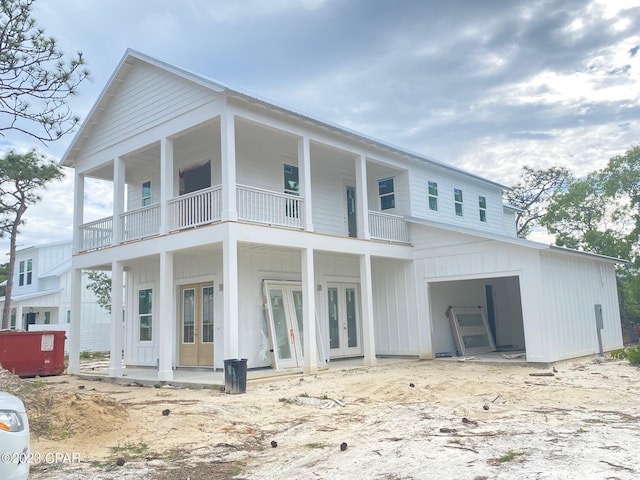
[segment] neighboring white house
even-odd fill
[[[124,348],[126,365],[157,367],[159,380],[172,380],[174,368],[192,366],[222,368],[224,359],[247,358],[249,367],[300,368],[309,373],[334,359],[359,356],[369,366],[381,355],[435,356],[491,350],[525,350],[529,362],[551,362],[623,346],[615,281],[615,260],[554,247],[516,238],[513,207],[503,206],[504,185],[275,104],[134,51],[128,50],[60,163],[75,170],[73,289],[70,371],[78,371],[78,341],[85,326],[75,321],[81,317],[82,270],[111,270],[113,281],[112,311],[119,312],[126,303],[124,335],[119,314],[112,317],[112,351]],[[113,214],[97,221],[84,221],[85,199],[94,193],[84,186],[89,177],[113,182]],[[121,364],[112,362],[110,375],[122,376]]]
[[[9,329],[14,330],[34,331],[49,330],[62,330],[69,331],[71,316],[71,297],[72,241],[66,241],[35,246],[17,250],[14,275]],[[110,317],[106,310],[98,305],[92,291],[86,288],[87,278],[83,275],[80,293],[80,315],[82,327],[80,341],[80,349],[92,351],[109,351],[110,347],[109,331]],[[4,307],[5,298],[0,296],[0,309]],[[69,349],[67,340],[64,349]]]

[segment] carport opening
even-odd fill
[[[436,282],[428,282],[430,310],[433,326],[433,347],[436,357],[456,356],[461,354],[456,343],[456,335],[447,315],[448,307],[458,307],[481,308],[486,316],[492,338],[497,352],[525,352],[526,346],[525,341],[519,276],[502,277]]]

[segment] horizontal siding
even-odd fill
[[[411,211],[413,216],[437,221],[454,225],[477,229],[481,231],[501,234],[505,233],[502,193],[501,189],[471,179],[461,174],[431,169],[426,166],[415,166],[411,171],[410,179],[411,197]],[[438,185],[438,211],[431,211],[428,206],[428,181],[435,181]],[[454,188],[462,189],[463,195],[463,217],[455,216],[454,197]],[[478,196],[485,196],[487,203],[486,222],[480,222]]]
[[[111,100],[107,109],[101,116],[100,121],[85,144],[81,155],[89,155],[150,128],[170,118],[174,118],[192,109],[215,99],[216,94],[210,90],[173,75],[169,75],[148,64],[136,63],[127,74],[118,90]]]

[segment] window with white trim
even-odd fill
[[[438,186],[437,182],[433,181],[428,181],[428,202],[429,210],[434,211],[438,211]]]
[[[151,205],[151,181],[147,181],[142,184],[142,206],[146,206]]]
[[[486,204],[486,197],[484,196],[480,196],[478,197],[479,207],[479,218],[481,222],[487,222],[486,209],[487,209]]]
[[[378,180],[378,186],[380,201],[380,209],[382,210],[395,209],[395,201],[394,180],[393,176],[388,178]]]
[[[27,260],[20,261],[19,266],[19,286],[31,285],[32,281],[32,258]]]
[[[461,189],[455,188],[454,189],[454,207],[456,216],[463,216],[463,194]]]
[[[153,337],[152,293],[152,288],[140,289],[138,292],[138,313],[139,335],[139,341],[143,342],[146,341],[152,341]]]

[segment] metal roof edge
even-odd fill
[[[615,257],[608,256],[591,252],[588,252],[580,250],[572,249],[555,245],[550,245],[550,250],[564,253],[585,256],[596,258],[602,260],[611,262],[619,264],[628,264],[631,263],[627,260]]]
[[[407,216],[404,219],[409,222],[442,229],[468,235],[472,235],[490,240],[499,241],[525,247],[541,250],[548,249],[551,245],[543,243],[521,238],[493,233],[475,229],[447,224],[440,222],[417,217]]]

